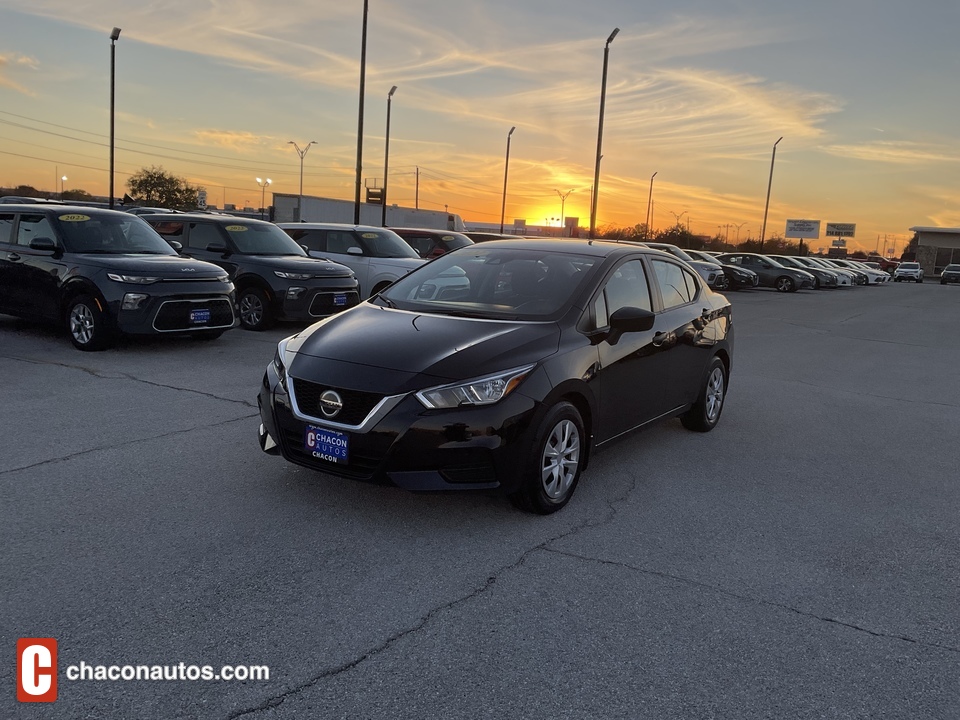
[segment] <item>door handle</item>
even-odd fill
[[[15,262],[21,260],[21,256],[18,254],[14,252],[10,252],[7,256],[8,260]]]
[[[652,340],[653,346],[657,347],[661,347],[664,343],[669,337],[669,333],[663,332],[657,332],[654,336]]]

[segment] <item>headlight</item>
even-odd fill
[[[435,387],[421,391],[416,394],[417,399],[428,409],[443,409],[454,408],[466,405],[489,405],[500,401],[513,391],[533,369],[536,365],[530,365],[512,369],[495,375],[491,375],[460,383]]]
[[[310,279],[314,276],[309,273],[299,273],[278,271],[274,271],[275,275],[279,277],[284,279],[295,280],[306,280]]]
[[[231,278],[227,275],[221,275],[223,276],[219,276],[215,279],[223,283],[229,283]]]
[[[129,275],[124,275],[112,273],[108,273],[107,277],[112,280],[117,282],[133,284],[152,284],[157,282],[161,279],[158,277],[137,276]]]
[[[286,392],[287,389],[287,369],[295,354],[287,351],[287,346],[290,340],[296,336],[292,336],[280,341],[278,344],[273,361],[273,366],[280,380],[280,384]]]

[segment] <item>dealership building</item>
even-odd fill
[[[920,264],[926,276],[938,276],[946,265],[954,263],[960,264],[960,228],[922,227],[911,227],[911,231],[917,234],[918,240],[916,255],[916,259]]]

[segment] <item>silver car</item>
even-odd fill
[[[397,280],[426,262],[397,234],[386,228],[332,223],[283,223],[278,226],[305,248],[311,257],[324,258],[345,265],[353,270],[359,283],[361,300],[373,296]]]

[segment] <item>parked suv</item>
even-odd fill
[[[912,280],[919,283],[923,283],[923,272],[919,262],[902,262],[894,272],[894,282]]]
[[[142,217],[183,255],[212,262],[226,270],[236,287],[240,322],[245,329],[260,330],[267,328],[277,320],[314,321],[359,304],[358,284],[350,269],[334,262],[310,259],[303,249],[272,223],[258,220],[205,214],[151,214]]]
[[[279,225],[289,236],[306,248],[311,257],[329,259],[347,266],[355,273],[359,285],[360,297],[366,300],[425,262],[402,238],[391,230],[379,227],[329,223],[290,223]]]
[[[448,230],[401,228],[390,228],[417,252],[420,257],[427,259],[432,259],[453,250],[473,244],[472,240],[464,234]]]
[[[950,264],[945,267],[941,273],[940,278],[940,284],[956,283],[960,283],[960,264]]]
[[[235,293],[228,274],[215,265],[181,257],[140,218],[122,212],[82,207],[40,204],[4,204],[0,209],[0,312],[35,320],[49,320],[65,324],[74,345],[81,350],[98,350],[109,346],[118,332],[133,334],[188,333],[214,339],[235,324]]]

